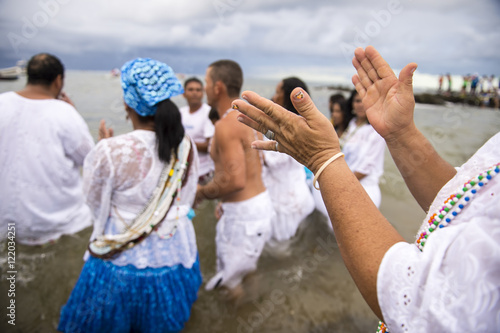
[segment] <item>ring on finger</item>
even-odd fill
[[[275,133],[273,132],[274,131],[268,130],[265,135],[269,140],[273,140],[274,138]]]

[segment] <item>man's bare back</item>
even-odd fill
[[[246,200],[260,194],[266,190],[261,177],[261,160],[259,152],[251,148],[251,142],[262,138],[259,134],[241,123],[237,119],[238,112],[232,112],[228,110],[224,117],[216,123],[214,136],[211,151],[211,156],[215,164],[215,173],[213,182],[219,186],[219,193],[213,193],[215,197],[219,198],[224,202],[237,202]],[[211,193],[206,193],[209,197]]]

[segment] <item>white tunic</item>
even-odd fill
[[[14,92],[0,94],[0,235],[5,238],[8,223],[15,223],[15,238],[20,243],[30,245],[39,245],[58,238],[62,235],[78,232],[91,224],[90,212],[84,200],[79,169],[85,157],[94,145],[86,123],[74,107],[65,102],[53,99],[35,100],[25,98]]]
[[[284,241],[292,238],[295,234],[300,224],[307,216],[313,212],[315,205],[313,197],[306,180],[306,173],[303,165],[294,160],[291,156],[273,151],[264,151],[263,180],[271,198],[276,215],[272,222],[272,238],[278,241]]]
[[[379,207],[381,200],[381,195],[379,185],[379,179],[382,175],[384,170],[385,140],[368,124],[364,124],[357,127],[355,122],[356,118],[353,118],[350,122],[343,136],[345,143],[342,150],[345,155],[345,160],[352,172],[358,172],[367,175],[359,181],[377,207]]]
[[[180,107],[180,112],[182,116],[182,122],[187,133],[196,143],[204,143],[208,139],[212,138],[214,134],[214,125],[208,116],[211,108],[208,104],[203,103],[201,107],[196,111],[190,114],[189,106]],[[214,164],[208,152],[198,152],[200,165],[199,172],[200,176],[205,175],[214,170]]]
[[[385,320],[391,332],[500,332],[500,175],[492,179],[453,220],[447,227],[434,231],[427,240],[422,253],[417,249],[416,245],[400,242],[391,247],[383,258],[378,273],[377,288],[378,300]],[[500,132],[490,140],[458,170],[457,174],[441,189],[431,206],[422,226],[421,231],[431,215],[441,208],[445,200],[471,179],[500,161]]]
[[[144,207],[157,184],[164,165],[159,159],[156,148],[156,137],[154,131],[136,130],[129,133],[100,141],[87,157],[84,164],[84,191],[95,221],[94,229],[91,239],[103,234],[115,234],[123,232],[125,227],[137,216]],[[170,223],[162,223],[160,228],[134,247],[123,252],[111,262],[120,266],[131,264],[138,268],[150,267],[155,268],[180,264],[187,268],[191,268],[197,257],[197,249],[194,229],[191,221],[187,215],[193,203],[198,179],[198,160],[196,149],[194,149],[194,158],[189,171],[188,180],[182,189],[178,210],[176,200],[165,219],[172,220],[178,219],[178,230],[171,239],[161,239],[161,235],[170,231],[163,229]]]

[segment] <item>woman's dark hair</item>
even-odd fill
[[[298,114],[298,112],[293,105],[290,96],[292,92],[295,88],[299,87],[303,89],[308,93],[309,93],[307,86],[303,81],[296,77],[290,77],[282,80],[283,84],[284,98],[284,103],[283,107],[292,112]]]
[[[355,89],[351,92],[351,94],[348,100],[347,101],[347,106],[346,104],[347,110],[347,112],[351,115],[351,119],[355,117],[355,116],[353,112],[353,103],[354,99],[358,93]],[[367,118],[366,122],[369,124],[369,120]]]
[[[343,94],[339,93],[335,94],[332,94],[329,99],[329,103],[332,105],[336,103],[341,102],[345,103],[346,100]],[[332,112],[331,108],[330,111],[331,112]]]
[[[353,102],[356,95],[358,94],[356,90],[354,89],[351,93],[350,97],[348,98],[346,108],[347,106],[347,112],[348,110],[349,114],[353,115]]]
[[[158,103],[155,115],[146,117],[139,116],[139,121],[142,123],[154,122],[159,160],[169,163],[172,151],[177,159],[177,150],[180,143],[182,142],[185,132],[181,119],[181,115],[177,106],[169,98]]]
[[[348,111],[346,101],[338,100],[332,103],[332,114],[333,112],[333,108],[335,104],[339,104],[343,117],[343,118],[341,126],[342,126],[344,130],[348,127],[350,121],[353,117],[352,113]],[[335,126],[336,130],[339,124],[334,124],[334,128]]]
[[[209,118],[212,122],[216,122],[216,121],[220,120],[220,117],[218,113],[217,109],[212,107],[210,111],[208,116]]]

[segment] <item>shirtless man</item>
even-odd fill
[[[239,97],[243,79],[242,70],[236,62],[229,60],[221,60],[211,64],[206,71],[206,92],[208,104],[219,111],[220,120],[215,124],[215,132],[210,152],[215,165],[214,179],[205,185],[199,185],[196,195],[196,203],[206,199],[220,199],[222,212],[216,228],[217,274],[206,284],[206,289],[210,290],[223,285],[233,291],[241,290],[241,282],[244,276],[256,269],[258,259],[266,242],[270,238],[271,228],[271,220],[274,214],[270,198],[261,178],[261,158],[258,151],[251,149],[251,143],[261,135],[244,125],[237,120],[238,112],[232,112],[232,101]]]

